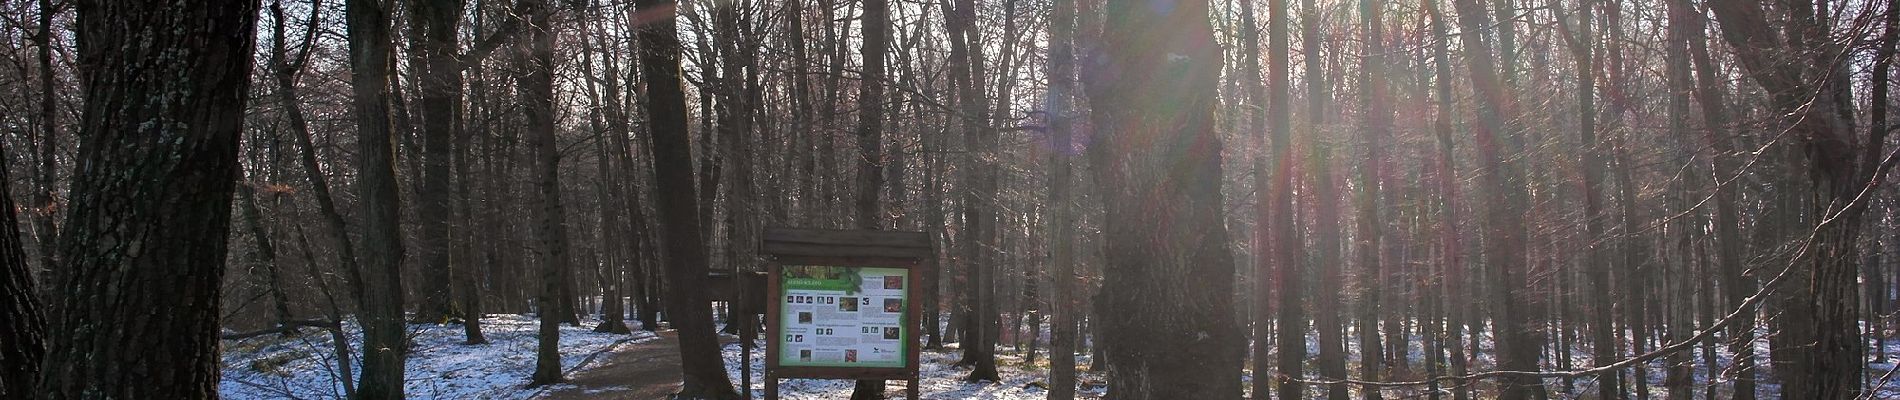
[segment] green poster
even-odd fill
[[[908,360],[904,355],[909,335],[906,318],[909,269],[900,268],[811,266],[784,266],[781,277],[780,311],[779,365],[801,367],[903,368]]]

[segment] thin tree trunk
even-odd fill
[[[601,222],[599,227],[600,239],[604,246],[599,250],[602,256],[596,274],[602,290],[602,321],[593,330],[597,332],[621,334],[631,333],[624,321],[625,314],[620,285],[626,259],[623,244],[628,242],[622,235],[624,226],[620,219],[622,206],[616,202],[624,197],[619,168],[614,162],[615,158],[609,150],[614,142],[607,136],[620,134],[604,127],[602,119],[606,109],[614,106],[602,104],[595,82],[597,76],[593,68],[594,36],[592,25],[584,22],[581,35],[583,60],[581,64],[583,76],[589,77],[584,84],[588,99],[590,126],[600,138],[595,143],[597,167],[600,175],[596,189]],[[613,79],[614,73],[610,70],[605,79]]]
[[[263,270],[267,295],[271,297],[272,316],[276,324],[291,320],[291,314],[288,297],[283,291],[277,260],[277,255],[268,231],[265,227],[262,214],[255,199],[254,188],[249,181],[243,178],[242,166],[240,165],[239,177],[241,182],[236,189],[240,199],[239,210],[245,222],[245,227],[256,243],[255,262]]]
[[[36,62],[40,73],[38,77],[39,91],[38,105],[39,139],[34,143],[35,149],[34,180],[35,186],[31,205],[33,228],[41,268],[51,272],[52,278],[61,277],[63,272],[53,267],[59,263],[59,254],[56,250],[59,228],[56,222],[60,208],[56,198],[56,155],[59,149],[55,76],[53,61],[54,19],[59,12],[53,0],[39,0],[36,39]]]

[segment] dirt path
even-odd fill
[[[569,377],[569,383],[535,397],[550,400],[587,399],[662,399],[676,391],[682,378],[679,368],[680,363],[676,331],[659,331],[659,338],[624,346],[594,362],[597,366]]]

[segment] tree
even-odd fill
[[[1075,398],[1076,378],[1075,363],[1077,324],[1075,301],[1076,286],[1074,244],[1076,233],[1072,191],[1073,183],[1072,153],[1074,149],[1071,97],[1075,90],[1074,44],[1076,17],[1076,0],[1055,0],[1049,28],[1048,51],[1048,122],[1054,150],[1049,152],[1048,200],[1052,209],[1049,278],[1050,295],[1045,309],[1051,313],[1050,346],[1049,400],[1071,400]]]
[[[596,191],[601,219],[600,236],[603,244],[630,243],[625,234],[629,225],[621,222],[621,210],[628,206],[620,201],[626,197],[622,167],[616,162],[625,148],[617,148],[625,141],[624,120],[613,124],[613,128],[602,128],[602,114],[607,114],[614,118],[625,118],[616,108],[618,104],[602,105],[594,80],[588,80],[584,86],[587,92],[590,124],[595,133],[606,136],[595,142],[596,158],[600,179]],[[601,286],[603,302],[601,306],[602,320],[593,330],[597,332],[623,334],[632,333],[624,321],[625,311],[622,290],[628,257],[637,253],[626,251],[625,246],[605,245],[600,250],[603,258],[596,274]],[[583,24],[583,32],[580,38],[583,44],[582,72],[586,76],[594,76],[595,31],[591,24]],[[610,70],[603,80],[612,81],[613,90],[609,102],[619,103],[618,84],[615,71]]]
[[[705,293],[697,288],[703,288],[709,262],[706,243],[699,240],[702,236],[693,191],[680,188],[694,188],[684,89],[680,77],[682,48],[677,33],[676,0],[637,0],[636,8],[659,14],[641,25],[637,33],[642,68],[647,78],[646,110],[651,122],[653,165],[656,186],[676,189],[661,191],[656,198],[662,225],[667,233],[660,238],[670,259],[664,277],[667,288],[665,302],[671,321],[679,332],[681,365],[684,381],[676,399],[728,400],[739,397],[726,376]]]
[[[1363,163],[1359,169],[1357,231],[1355,235],[1359,258],[1360,298],[1359,311],[1360,377],[1366,380],[1379,380],[1386,368],[1379,320],[1382,295],[1388,288],[1383,285],[1383,239],[1385,227],[1381,222],[1382,204],[1381,187],[1384,183],[1384,154],[1383,141],[1387,140],[1391,129],[1392,111],[1387,99],[1383,20],[1384,3],[1379,0],[1360,0],[1360,10],[1365,30],[1364,51],[1361,57],[1360,80],[1364,113],[1359,138],[1365,149]],[[1361,392],[1365,400],[1378,400],[1382,398],[1380,390],[1369,388]]]
[[[1504,142],[1516,134],[1505,121],[1517,112],[1504,87],[1507,80],[1500,77],[1498,65],[1512,66],[1511,44],[1502,43],[1495,63],[1491,45],[1479,32],[1492,25],[1486,9],[1475,0],[1454,0],[1462,30],[1460,39],[1467,53],[1467,70],[1477,96],[1479,122],[1473,128],[1480,164],[1485,171],[1481,177],[1481,186],[1485,191],[1483,206],[1488,212],[1484,221],[1487,228],[1484,252],[1490,302],[1497,313],[1496,348],[1499,355],[1498,368],[1505,370],[1526,371],[1537,369],[1539,348],[1530,332],[1534,315],[1526,311],[1525,296],[1519,292],[1520,278],[1515,268],[1524,264],[1520,260],[1525,231],[1517,200],[1524,189],[1516,185],[1519,175],[1514,165],[1506,164],[1501,153]],[[1515,375],[1502,378],[1501,399],[1518,400],[1527,398],[1542,388],[1536,378]],[[1499,32],[1500,40],[1510,35]]]
[[[1314,0],[1302,0],[1301,14],[1302,43],[1308,104],[1306,112],[1308,123],[1300,139],[1305,149],[1310,170],[1308,185],[1311,189],[1315,212],[1314,234],[1319,266],[1318,293],[1342,293],[1341,230],[1337,189],[1332,171],[1331,147],[1322,140],[1329,101],[1332,95],[1322,62],[1319,8]],[[1347,378],[1345,334],[1342,321],[1344,314],[1340,309],[1341,296],[1321,295],[1314,298],[1314,323],[1318,338],[1318,368],[1321,378],[1334,381],[1342,381]],[[1349,395],[1345,383],[1327,384],[1327,397],[1331,400],[1347,400]]]
[[[1729,139],[1723,136],[1727,122],[1726,100],[1707,47],[1706,32],[1706,16],[1686,0],[1672,0],[1670,29],[1680,31],[1679,37],[1686,42],[1695,75],[1694,97],[1701,107],[1704,125],[1700,141],[1714,152],[1708,157],[1712,176],[1724,177],[1736,170],[1734,149]],[[1714,210],[1712,222],[1716,241],[1716,272],[1728,307],[1738,307],[1746,297],[1756,289],[1755,279],[1747,276],[1747,270],[1742,262],[1744,255],[1735,197],[1737,185],[1726,179],[1712,179]],[[1755,363],[1754,350],[1756,318],[1753,311],[1745,309],[1736,322],[1731,323],[1727,333],[1733,364],[1723,371],[1734,381],[1732,394],[1735,400],[1755,400]]]
[[[858,109],[857,146],[860,151],[857,176],[855,206],[858,229],[874,230],[885,226],[879,204],[879,194],[885,175],[880,171],[884,164],[883,147],[885,58],[890,34],[889,5],[887,0],[865,0],[862,28],[863,41],[860,52],[863,62],[859,86]],[[885,380],[858,380],[851,397],[855,400],[872,400],[884,398]],[[735,157],[750,157],[747,153]]]
[[[542,289],[536,302],[540,320],[535,373],[530,380],[529,386],[539,386],[564,381],[560,364],[559,323],[573,318],[573,309],[561,305],[565,303],[563,285],[568,284],[569,248],[559,176],[560,153],[557,148],[553,82],[553,44],[556,38],[552,26],[552,9],[546,1],[526,0],[516,5],[527,13],[527,68],[518,80],[523,99],[525,119],[529,128],[527,142],[533,161],[532,173],[535,190],[532,230],[536,239],[537,260],[541,263],[540,277]]]
[[[1796,165],[1807,170],[1816,199],[1808,202],[1808,214],[1818,221],[1804,250],[1794,261],[1800,270],[1790,286],[1807,292],[1797,296],[1781,296],[1783,317],[1775,321],[1786,341],[1804,346],[1797,354],[1776,354],[1777,371],[1785,371],[1783,398],[1859,398],[1862,345],[1858,327],[1859,303],[1857,276],[1859,223],[1869,204],[1861,195],[1878,184],[1882,174],[1892,166],[1893,157],[1881,158],[1889,127],[1875,126],[1865,139],[1857,136],[1850,97],[1846,95],[1848,77],[1842,75],[1845,46],[1824,35],[1826,12],[1817,12],[1810,3],[1794,2],[1773,9],[1787,14],[1774,16],[1779,23],[1770,23],[1767,8],[1758,1],[1711,2],[1710,7],[1723,28],[1722,35],[1734,52],[1743,72],[1764,90],[1773,109],[1787,116],[1787,131],[1803,151]],[[1806,62],[1784,61],[1803,58]]]
[[[958,364],[973,366],[965,381],[1001,381],[996,366],[994,350],[997,314],[994,297],[995,253],[998,220],[994,203],[997,192],[998,166],[994,157],[998,142],[998,133],[982,120],[987,114],[987,101],[983,95],[984,69],[981,32],[976,29],[975,0],[957,0],[954,8],[946,10],[945,26],[951,42],[951,62],[959,114],[966,148],[973,156],[965,158],[963,209],[964,227],[965,275],[961,331],[964,337],[960,345],[963,354]],[[945,8],[950,8],[952,2],[945,2]]]
[[[1235,322],[1233,299],[1233,264],[1221,211],[1219,140],[1214,131],[1215,88],[1222,60],[1212,32],[1207,1],[1187,0],[1159,9],[1146,0],[1111,0],[1106,3],[1107,16],[1098,63],[1082,74],[1092,102],[1096,141],[1090,149],[1092,171],[1106,207],[1102,308],[1117,312],[1100,314],[1109,374],[1109,399],[1239,398],[1245,333]]]
[[[19,222],[11,196],[0,195],[0,297],[5,305],[0,310],[4,323],[0,323],[0,397],[13,398],[31,398],[47,350],[45,334],[46,323],[34,278],[26,262],[27,258],[17,226]],[[0,167],[0,194],[11,193],[9,172]],[[4,157],[5,149],[0,148],[0,157]]]
[[[404,250],[400,225],[400,199],[394,168],[394,141],[390,99],[390,3],[379,0],[347,0],[346,9],[350,54],[352,111],[355,119],[359,149],[357,188],[362,210],[361,217],[363,252],[357,269],[346,273],[360,308],[358,316],[364,336],[361,377],[357,394],[360,399],[399,399],[404,397],[404,373],[407,349],[404,325],[401,262]]]
[[[1448,40],[1438,40],[1433,46],[1432,55],[1434,67],[1434,111],[1433,131],[1438,155],[1435,166],[1438,177],[1437,195],[1442,198],[1439,235],[1444,271],[1442,276],[1445,314],[1444,329],[1451,375],[1463,375],[1468,371],[1467,358],[1464,349],[1464,330],[1469,302],[1452,300],[1463,297],[1465,280],[1457,202],[1458,186],[1456,182],[1452,116],[1455,110],[1451,81],[1453,77]],[[1431,35],[1442,38],[1449,37],[1447,19],[1436,0],[1425,0],[1421,6],[1431,16]],[[1470,398],[1469,384],[1453,390],[1455,400],[1464,400]]]
[[[458,57],[459,24],[464,8],[463,0],[408,0],[410,23],[417,46],[411,50],[412,62],[421,78],[420,113],[423,129],[423,150],[424,164],[418,206],[418,221],[421,233],[418,242],[424,282],[415,320],[427,323],[440,323],[459,317],[480,319],[479,315],[462,316],[453,303],[452,278],[455,274],[450,259],[452,243],[450,225],[454,215],[450,175],[455,140],[458,135],[462,93],[461,63]]]
[[[78,132],[80,166],[71,185],[72,202],[58,245],[62,274],[50,312],[49,346],[37,392],[44,398],[216,398],[219,309],[232,199],[238,173],[237,148],[243,128],[255,34],[256,1],[212,1],[181,4],[81,0],[78,4],[81,83],[87,95]]]
[[[1591,0],[1584,0],[1579,2],[1574,34],[1570,33],[1569,22],[1560,16],[1557,22],[1576,62],[1579,143],[1584,147],[1578,154],[1578,163],[1583,174],[1582,183],[1584,215],[1584,240],[1592,244],[1585,251],[1586,272],[1591,298],[1592,359],[1599,365],[1610,362],[1618,356],[1613,319],[1611,276],[1612,265],[1608,262],[1607,251],[1597,245],[1604,236],[1602,225],[1604,218],[1601,193],[1605,166],[1598,150],[1599,142],[1597,138],[1595,93],[1597,64],[1593,61],[1597,37],[1592,32],[1595,21]],[[1603,399],[1618,399],[1624,397],[1620,371],[1608,371],[1598,376],[1598,396]],[[1561,10],[1560,4],[1553,0],[1554,10]]]

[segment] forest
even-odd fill
[[[0,332],[0,399],[507,398],[753,399],[764,395],[779,330],[796,323],[748,305],[742,279],[769,271],[768,230],[783,228],[921,233],[931,252],[903,275],[862,275],[856,267],[801,271],[802,280],[863,279],[913,298],[843,298],[851,313],[904,313],[912,328],[863,331],[917,345],[910,365],[928,399],[1900,399],[1900,193],[1889,177],[1900,157],[1891,86],[1900,49],[1900,0],[0,0]],[[901,381],[789,379],[784,399],[906,398]]]

